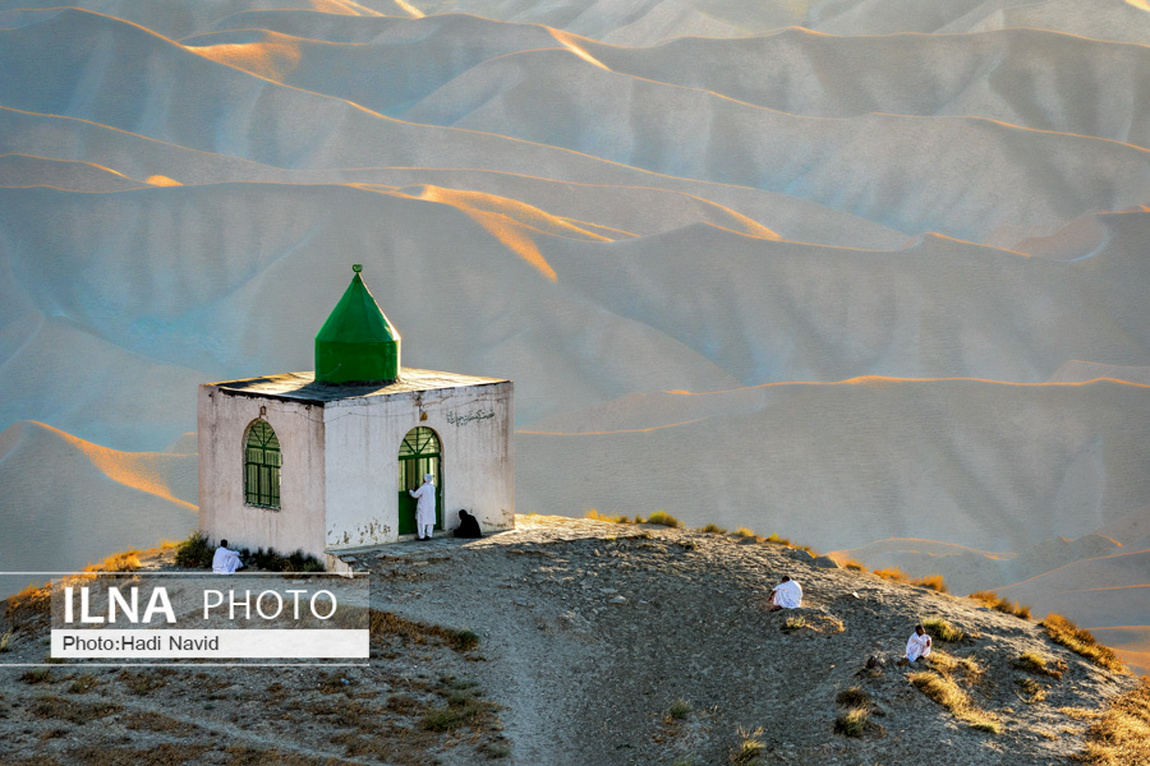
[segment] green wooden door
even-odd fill
[[[440,443],[437,435],[431,428],[419,427],[408,432],[401,444],[398,457],[398,511],[398,534],[413,534],[417,532],[415,520],[416,499],[411,497],[408,491],[416,489],[421,485],[425,474],[432,474],[436,488],[436,529],[442,529],[443,509],[443,486],[440,453]]]

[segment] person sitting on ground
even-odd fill
[[[924,626],[920,624],[915,627],[914,633],[909,637],[906,647],[906,654],[899,664],[904,664],[914,662],[920,659],[929,657],[932,651],[932,639],[925,631]]]
[[[783,609],[794,609],[801,607],[802,589],[799,583],[788,576],[784,575],[779,585],[772,590],[770,611],[777,611]]]
[[[230,574],[234,573],[243,566],[239,553],[228,548],[228,543],[227,539],[221,539],[220,546],[216,549],[213,559],[212,568],[214,573],[223,574]]]
[[[460,509],[458,513],[459,515],[459,523],[454,532],[454,536],[458,538],[482,538],[482,533],[478,521],[475,516],[471,515],[464,509]]]

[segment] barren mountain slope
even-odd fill
[[[473,764],[501,754],[514,764],[723,764],[750,739],[761,743],[764,762],[840,765],[920,760],[927,743],[948,742],[948,755],[973,766],[1065,763],[1080,748],[1089,713],[1133,685],[1133,678],[1105,672],[1048,640],[1037,625],[969,602],[847,570],[821,569],[801,550],[722,535],[552,517],[520,516],[515,531],[462,545],[450,539],[392,546],[361,553],[354,565],[372,571],[372,605],[403,619],[478,632],[478,648],[453,654],[428,632],[407,629],[413,643],[380,631],[369,668],[244,669],[197,666],[119,670],[68,664],[37,677],[7,668],[0,729],[22,756],[63,763],[87,747],[147,764],[167,753],[195,754],[200,762],[219,762],[225,754],[298,759],[297,763],[412,763]],[[910,672],[951,674],[999,734],[973,728],[926,697],[911,682]],[[915,621],[942,618],[969,637],[954,643],[937,642],[936,663],[907,669],[894,666]],[[449,736],[430,733],[420,726],[420,713],[452,696],[497,704],[498,725],[486,711]],[[840,694],[851,687],[872,706],[863,737],[835,735],[835,720],[846,711]],[[769,589],[786,573],[805,587],[801,610],[768,613]],[[17,660],[40,662],[44,650],[26,624],[13,643]],[[1065,671],[1059,679],[1019,669],[1021,654],[1034,652]],[[949,658],[969,658],[973,672],[956,669]],[[82,713],[99,720],[98,728],[76,724]],[[868,670],[871,656],[883,663]]]

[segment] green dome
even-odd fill
[[[349,286],[315,337],[315,381],[334,384],[373,381],[391,381],[398,377],[400,366],[400,336],[381,310],[360,276],[361,266],[357,264],[353,267],[355,273]]]

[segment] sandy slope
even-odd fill
[[[159,536],[181,540],[195,520],[195,507],[187,498],[195,499],[196,466],[194,456],[119,452],[92,444],[37,422],[14,423],[0,433],[0,481],[5,487],[5,502],[0,507],[0,522],[10,543],[4,547],[4,571],[67,571],[125,548],[154,546]]]

